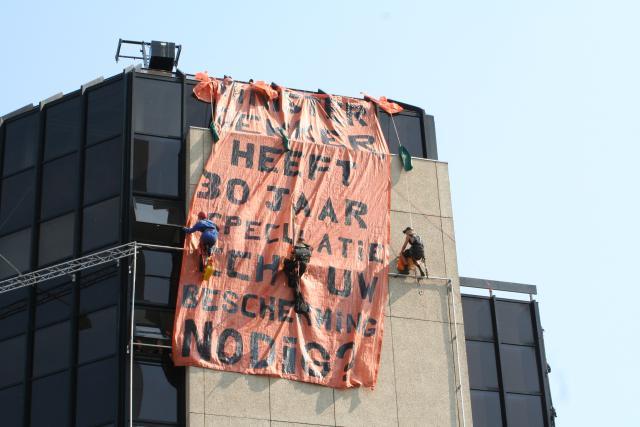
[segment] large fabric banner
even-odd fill
[[[341,388],[375,385],[379,366],[383,333],[384,308],[387,301],[390,213],[390,156],[381,133],[374,104],[366,100],[297,91],[263,84],[216,80],[200,75],[202,82],[194,91],[200,99],[214,101],[215,133],[219,135],[191,203],[187,225],[192,226],[201,210],[219,227],[218,247],[214,254],[215,273],[205,281],[199,267],[199,232],[186,237],[177,303],[173,341],[173,357],[176,365],[187,365],[252,374],[269,375]],[[314,251],[301,283],[302,294],[311,307],[309,313],[297,314],[294,310],[294,294],[282,269],[283,260],[290,255],[296,237],[301,235]]]

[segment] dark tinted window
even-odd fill
[[[0,238],[0,254],[10,262],[15,267],[22,272],[30,270],[31,229],[29,228]],[[0,279],[18,274],[17,272],[3,260],[0,261]]]
[[[17,337],[11,338],[0,342],[0,387],[7,386],[22,381],[24,377],[24,364],[26,353],[26,335],[22,335]]]
[[[108,306],[117,303],[119,294],[120,282],[119,270],[114,266],[105,267],[103,266],[93,270],[83,271],[80,281],[80,312],[84,313]]]
[[[493,332],[491,310],[490,301],[486,299],[481,299],[469,297],[463,297],[462,300],[464,316],[464,323],[465,337],[468,339],[493,340]]]
[[[46,111],[45,138],[45,146],[44,159],[47,160],[77,150],[80,146],[82,135],[82,98],[78,96],[73,98],[49,107]]]
[[[133,222],[133,239],[140,242],[151,243],[173,246],[182,246],[184,238],[184,235],[179,227],[141,222]]]
[[[531,313],[529,304],[503,301],[496,301],[496,309],[498,320],[498,327],[501,341],[514,344],[534,345],[533,329]]]
[[[538,396],[507,394],[506,399],[506,403],[507,421],[509,426],[528,427],[538,427],[544,425],[543,411],[541,398]]]
[[[28,289],[24,288],[0,294],[0,340],[25,332],[27,326],[28,304]]]
[[[147,303],[168,305],[170,303],[171,289],[171,279],[167,278],[150,276],[146,276],[137,282],[136,291],[136,299],[141,302]]]
[[[507,392],[532,393],[536,393],[540,391],[537,362],[534,348],[532,347],[503,344],[501,348],[504,387]]]
[[[172,292],[172,283],[177,284],[177,277],[179,273],[180,262],[178,253],[144,250],[138,255],[137,271],[136,298],[139,302],[156,304],[169,305],[171,302]]]
[[[174,317],[174,312],[170,309],[159,309],[138,307],[135,311],[135,321],[136,325],[135,334],[141,337],[148,338],[169,340],[173,329]]]
[[[124,94],[122,81],[118,81],[96,89],[91,89],[88,94],[87,121],[87,144],[90,144],[111,138],[122,133],[123,123]]]
[[[502,422],[501,413],[499,392],[471,390],[472,414],[474,427],[486,427],[503,426]]]
[[[185,104],[186,126],[187,130],[191,126],[202,127],[207,128],[211,121],[211,104],[198,100],[193,94],[194,85],[187,85],[185,89]]]
[[[177,276],[179,273],[179,267],[180,263],[179,256],[176,252],[168,252],[149,250],[145,249],[139,253],[138,258],[137,270],[139,274],[166,277]]]
[[[163,224],[182,225],[184,221],[184,202],[180,201],[152,199],[147,198],[135,197],[135,202],[134,209],[136,221],[158,224]]]
[[[9,122],[5,125],[6,129],[4,145],[4,160],[3,177],[34,165],[36,160],[39,119],[39,115],[36,113]]]
[[[69,366],[70,345],[71,341],[70,324],[69,320],[54,325],[39,329],[35,332],[34,343],[33,376],[35,377],[43,375],[65,368]]]
[[[72,213],[41,223],[40,227],[39,244],[39,264],[40,266],[52,263],[72,256],[73,252],[75,233],[74,234],[75,218],[75,213]]]
[[[173,139],[154,137],[149,137],[137,135],[134,142],[134,181],[133,185],[134,191],[161,195],[178,196],[179,192],[178,188],[179,184],[179,157],[181,149],[181,141]]]
[[[137,361],[134,365],[134,396],[133,403],[134,419],[177,423],[177,393],[175,381],[171,374],[174,368],[171,366],[163,366],[159,364]]]
[[[77,385],[77,392],[76,417],[77,427],[87,427],[106,424],[114,421],[116,414],[116,410],[118,395],[117,389],[118,373],[115,359],[108,359],[78,368]]]
[[[78,157],[77,153],[44,164],[42,174],[42,197],[41,214],[43,218],[49,218],[69,211],[75,208],[77,204],[79,172]]]
[[[31,411],[31,426],[34,427],[38,426],[47,427],[52,425],[53,420],[55,425],[62,426],[68,425],[70,384],[69,372],[66,371],[61,373],[34,380],[32,384]]]
[[[473,341],[467,341],[466,344],[470,384],[471,388],[490,389],[498,389],[498,383],[496,359],[494,344],[485,342]]]
[[[388,114],[381,112],[379,115],[380,126],[385,137],[391,153],[397,154],[399,142],[409,151],[412,156],[419,157],[424,157],[423,146],[423,135],[421,126],[422,116],[409,112],[393,115],[393,121]]]
[[[86,151],[84,199],[84,204],[90,204],[108,197],[120,194],[121,187],[122,167],[122,137],[118,137],[87,148]]]
[[[73,302],[73,283],[70,282],[62,284],[58,281],[48,282],[39,283],[36,287],[36,327],[39,327],[69,318],[71,314]]]
[[[101,310],[87,314],[81,314],[78,319],[79,338],[78,349],[78,362],[82,363],[112,354],[116,352],[117,327],[116,310],[116,306]]]
[[[0,233],[5,234],[5,233],[25,227],[31,224],[33,220],[35,195],[35,170],[33,169],[4,179],[2,182],[2,189],[0,208]]]
[[[136,132],[148,133],[161,136],[181,137],[182,125],[181,110],[182,106],[181,97],[181,84],[160,80],[141,78],[136,78],[134,81],[134,120]]]
[[[83,214],[83,224],[82,247],[83,251],[89,251],[113,244],[119,241],[120,221],[120,200],[118,196],[117,198],[107,200],[85,208]]]
[[[0,412],[2,419],[2,425],[6,427],[22,427],[23,425],[22,421],[24,398],[24,385],[19,385],[14,387],[8,388],[0,391]]]

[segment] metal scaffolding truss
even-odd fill
[[[31,286],[44,281],[64,276],[68,276],[85,269],[101,265],[134,255],[141,245],[135,242],[125,244],[94,253],[28,273],[23,274],[4,280],[0,282],[0,294],[24,287]]]

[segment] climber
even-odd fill
[[[310,309],[309,305],[306,303],[302,294],[301,285],[301,278],[305,272],[311,256],[311,247],[305,243],[304,239],[301,235],[294,246],[290,257],[284,260],[284,270],[287,276],[288,284],[289,287],[293,288],[295,298],[294,309],[298,314],[308,313]]]
[[[207,219],[207,215],[202,211],[198,213],[198,220],[194,226],[190,228],[184,226],[183,230],[186,234],[190,234],[194,232],[201,232],[199,248],[201,252],[200,271],[203,271],[208,259],[213,254],[213,249],[217,242],[218,236],[218,230],[216,225],[211,220]]]
[[[405,241],[401,249],[401,253],[399,257],[398,268],[399,273],[404,274],[409,274],[410,265],[415,265],[420,272],[421,276],[425,276],[425,274],[418,262],[423,260],[425,264],[426,269],[425,249],[421,239],[414,231],[412,227],[407,227],[402,231],[405,235]],[[409,249],[406,245],[410,245]]]

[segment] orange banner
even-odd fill
[[[173,341],[173,357],[176,365],[189,365],[252,374],[270,375],[341,388],[376,385],[382,344],[384,309],[387,301],[390,213],[390,156],[378,123],[375,107],[370,102],[351,98],[301,92],[273,86],[278,96],[266,92],[264,86],[239,83],[228,80],[204,81],[199,91],[215,99],[215,124],[222,139],[214,145],[191,204],[188,225],[194,225],[201,210],[218,226],[219,240],[213,257],[215,272],[206,282],[199,268],[199,232],[187,235],[178,294]],[[301,282],[302,294],[311,307],[308,313],[297,314],[294,310],[294,294],[282,269],[284,258],[290,256],[294,241],[301,233],[314,252]]]

